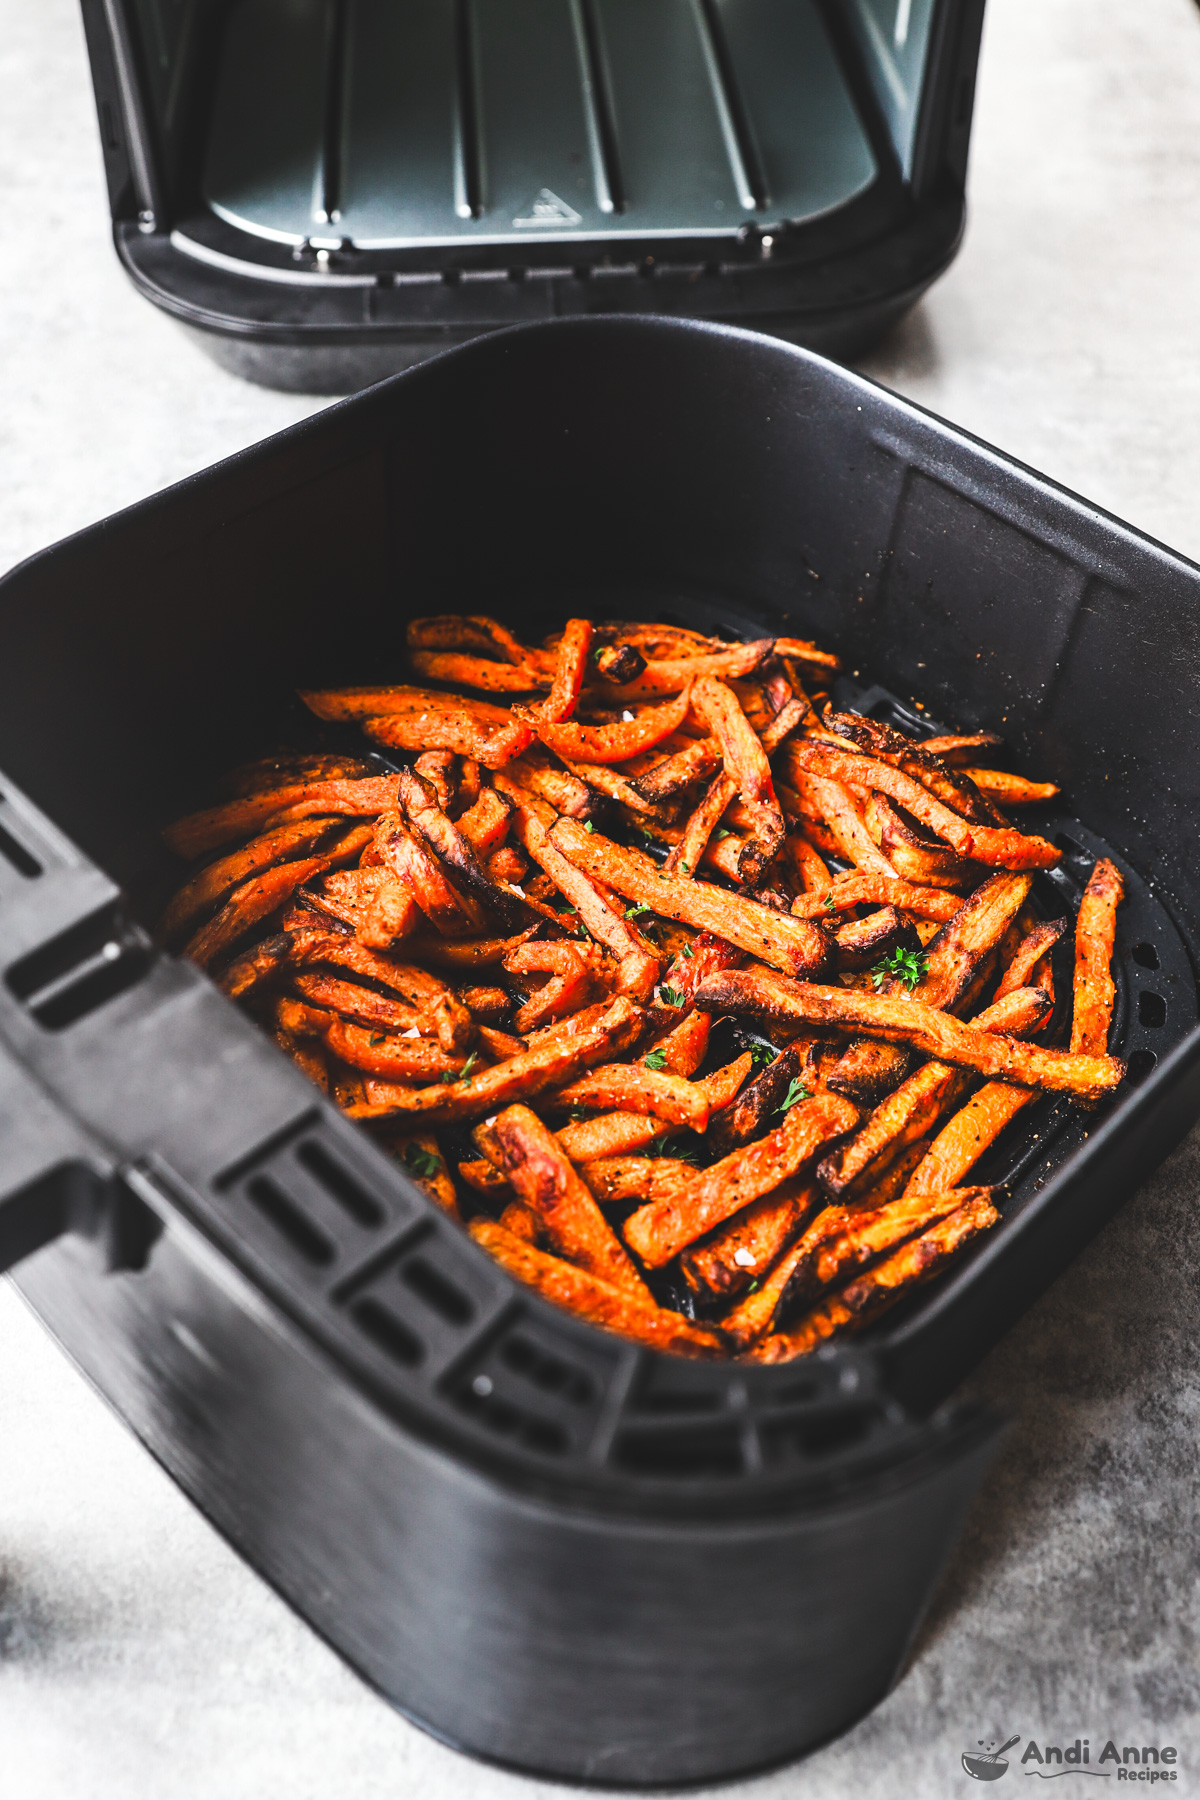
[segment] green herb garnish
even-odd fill
[[[589,833],[593,833],[595,828],[593,822],[589,820],[585,822],[585,830]]]
[[[826,910],[831,913],[835,910],[835,902],[832,890],[824,896],[823,904]]]
[[[627,920],[636,918],[642,914],[649,912],[651,909],[647,903],[635,903],[625,909],[624,916]]]
[[[680,953],[683,958],[691,961],[694,957],[694,953],[690,944],[684,944]]]
[[[811,1093],[798,1078],[793,1078],[785,1098],[777,1109],[778,1113],[786,1113],[798,1103],[811,1097]]]
[[[714,835],[715,841],[720,841],[732,835],[731,831],[727,828],[721,827],[715,831]]]
[[[753,1063],[757,1066],[768,1067],[778,1058],[780,1052],[772,1046],[764,1044],[754,1044],[751,1051]]]
[[[874,988],[878,991],[891,976],[902,983],[911,994],[927,972],[928,960],[923,950],[914,951],[899,946],[889,955],[882,958],[871,970]]]
[[[410,1172],[419,1177],[432,1177],[437,1175],[441,1168],[440,1158],[428,1152],[415,1143],[409,1143],[403,1153],[403,1162]]]
[[[370,1045],[374,1047],[379,1045],[386,1041],[387,1033],[380,1031],[370,1033],[369,1041]]]
[[[668,985],[662,985],[658,991],[658,997],[663,1005],[673,1008],[681,1008],[685,1003],[685,996],[683,991]]]
[[[661,1071],[666,1067],[666,1054],[664,1049],[660,1047],[655,1049],[643,1058],[643,1064],[648,1070]]]

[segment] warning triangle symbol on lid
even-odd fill
[[[526,213],[513,219],[513,225],[517,228],[562,228],[582,224],[582,216],[547,187],[541,187]]]

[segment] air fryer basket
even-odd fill
[[[995,1439],[995,1422],[968,1408],[929,1413],[1186,1129],[1200,1108],[1196,987],[1197,849],[1191,834],[1200,571],[860,377],[776,342],[718,328],[614,319],[526,329],[472,344],[361,396],[34,559],[4,582],[0,723],[0,1105],[4,1122],[0,1247],[34,1306],[89,1376],[227,1536],[370,1681],[425,1726],[472,1752],[550,1774],[621,1783],[713,1779],[793,1755],[856,1719],[894,1679]],[[158,828],[209,793],[221,767],[311,729],[294,687],[398,670],[407,616],[444,607],[498,610],[526,629],[572,610],[679,617],[737,635],[787,622],[847,657],[846,695],[867,710],[1003,732],[1021,765],[1063,784],[1064,809],[1042,824],[1066,849],[1042,896],[1054,911],[1101,848],[1117,858],[1130,885],[1118,938],[1118,1040],[1136,1079],[1111,1108],[1086,1119],[1043,1101],[1026,1136],[996,1147],[1011,1189],[1002,1224],[953,1270],[861,1341],[779,1369],[689,1363],[632,1349],[520,1291],[193,968],[154,952],[147,932],[172,877]]]
[[[271,385],[328,393],[361,386],[452,344],[504,325],[568,315],[651,312],[753,325],[843,355],[875,338],[947,265],[958,247],[983,0],[405,0],[83,0],[118,254],[139,290],[186,325],[221,364]]]

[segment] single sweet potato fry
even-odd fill
[[[838,749],[811,739],[790,742],[781,752],[794,784],[801,773],[884,793],[948,843],[960,855],[994,866],[1016,869],[1054,867],[1061,859],[1061,852],[1046,840],[1010,829],[970,823],[931,794],[928,789],[901,770],[872,757]]]
[[[600,1021],[586,1032],[560,1038],[455,1082],[426,1087],[395,1088],[387,1102],[353,1107],[351,1115],[366,1120],[419,1116],[431,1124],[474,1119],[513,1102],[532,1098],[552,1087],[560,1087],[587,1068],[628,1047],[628,1027],[640,1024],[640,1011],[622,997],[614,1002]]]
[[[406,642],[409,650],[465,650],[516,663],[526,660],[551,668],[553,659],[545,659],[543,652],[523,646],[504,625],[488,615],[445,614],[410,620],[406,628]]]
[[[1000,872],[983,881],[925,948],[925,972],[912,993],[928,1006],[956,1012],[963,1011],[978,994],[994,966],[994,953],[1010,924],[1025,903],[1032,886],[1032,877],[1025,873]],[[893,980],[886,985],[885,992],[898,991],[900,984]]]
[[[703,737],[675,751],[643,774],[633,777],[631,783],[646,802],[653,806],[660,806],[676,799],[690,788],[703,781],[709,781],[721,767],[721,752],[713,739]]]
[[[1057,941],[1064,935],[1069,925],[1069,920],[1064,917],[1039,923],[1022,938],[1003,973],[996,991],[996,999],[1003,998],[1016,989],[1025,986],[1040,986],[1040,980],[1034,978],[1041,973],[1040,966]]]
[[[690,1078],[703,1061],[708,1047],[712,1015],[696,1011],[689,1011],[662,1035],[657,1036],[652,1046],[643,1052],[640,1061],[649,1067],[663,1069],[677,1075]],[[651,1028],[655,1029],[664,1015],[661,1011],[650,1015]],[[672,1007],[665,1016],[676,1016],[678,1010]]]
[[[832,933],[837,947],[839,968],[852,970],[868,967],[889,952],[899,949],[920,950],[920,941],[913,926],[901,912],[889,904],[863,917],[837,926]]]
[[[505,955],[530,938],[540,927],[540,921],[515,934],[497,937],[452,940],[438,937],[431,933],[406,946],[411,952],[450,970],[465,973],[501,964]]]
[[[355,1023],[389,1033],[411,1032],[429,1028],[429,1019],[417,1008],[330,973],[300,971],[293,973],[290,986],[307,1005],[325,1009]]]
[[[618,959],[617,989],[642,1002],[649,1000],[661,970],[661,959],[644,935],[608,900],[591,877],[572,862],[552,842],[543,823],[530,806],[516,808],[515,825],[520,842],[575,909],[589,933]]]
[[[166,844],[180,856],[193,859],[234,840],[283,827],[314,816],[374,817],[394,805],[396,776],[385,776],[300,783],[276,789],[256,792],[182,819],[162,833]]]
[[[637,1301],[628,1291],[602,1280],[573,1265],[540,1250],[499,1223],[480,1217],[468,1226],[472,1237],[514,1277],[537,1291],[549,1302],[638,1344],[682,1356],[718,1356],[723,1342],[717,1333],[693,1324],[679,1313]]]
[[[979,749],[999,747],[1004,740],[995,734],[983,732],[971,734],[950,734],[931,737],[921,741],[921,747],[929,753],[936,755],[952,766],[960,766],[978,760],[975,753]]]
[[[858,1109],[839,1095],[822,1094],[793,1106],[771,1134],[739,1149],[699,1175],[684,1195],[639,1209],[624,1223],[625,1240],[650,1268],[658,1268],[670,1261],[679,1251],[812,1162],[826,1144],[858,1124]]]
[[[834,879],[818,850],[803,834],[793,829],[788,833],[784,843],[784,856],[796,884],[805,891],[801,899],[806,900],[814,894],[820,897],[827,894]],[[807,912],[799,899],[793,907],[798,916],[820,916],[820,912],[829,910],[819,897],[817,915]]]
[[[253,927],[280,909],[302,883],[329,867],[334,860],[344,861],[356,859],[370,838],[371,827],[367,826],[356,830],[323,856],[278,864],[236,887],[219,912],[200,929],[187,944],[184,954],[201,968],[208,969],[232,952]]]
[[[375,883],[369,899],[359,915],[355,928],[355,935],[367,948],[380,951],[390,951],[416,931],[424,918],[409,884],[392,875]]]
[[[961,1208],[979,1199],[991,1203],[994,1190],[982,1187],[906,1196],[876,1210],[860,1212],[842,1221],[842,1229],[813,1244],[799,1260],[781,1296],[775,1317],[780,1325],[825,1290],[852,1277],[867,1264]]]
[[[690,686],[675,698],[659,706],[646,708],[631,721],[605,725],[586,726],[575,723],[553,724],[540,719],[535,733],[547,747],[565,759],[604,764],[618,763],[652,748],[678,728],[687,715],[690,704]]]
[[[648,1302],[649,1292],[589,1190],[542,1121],[526,1105],[511,1105],[473,1133],[481,1151],[506,1177],[517,1197],[540,1218],[550,1244],[563,1256],[594,1275]]]
[[[485,857],[502,845],[508,832],[513,806],[512,801],[493,786],[482,788],[476,801],[457,821],[459,831],[473,847],[478,857]]]
[[[831,957],[830,945],[820,929],[740,895],[725,892],[708,883],[666,874],[641,852],[619,846],[597,833],[588,833],[573,820],[560,820],[551,831],[551,841],[571,862],[633,902],[648,905],[651,910],[726,939],[748,953],[795,974],[814,974],[827,966]]]
[[[863,904],[895,907],[921,918],[945,923],[954,917],[962,903],[958,896],[943,889],[927,888],[898,878],[856,869],[831,877],[826,872],[823,881],[797,898],[791,909],[796,916],[818,919]]]
[[[795,1081],[803,1081],[808,1056],[813,1040],[801,1038],[780,1053],[745,1086],[735,1099],[710,1125],[706,1139],[711,1149],[722,1156],[766,1130]]]
[[[793,981],[762,967],[715,975],[698,986],[694,1001],[708,1010],[742,1013],[783,1023],[841,1028],[909,1045],[954,1066],[975,1069],[980,1074],[1043,1089],[1070,1093],[1085,1098],[1098,1098],[1115,1088],[1124,1077],[1125,1064],[1113,1057],[1074,1054],[1032,1046],[996,1032],[982,1031],[906,996],[874,994],[847,988],[833,988]]]
[[[829,1198],[845,1203],[866,1191],[890,1161],[916,1140],[925,1138],[938,1122],[966,1093],[971,1078],[967,1073],[934,1060],[921,1066],[886,1097],[852,1139],[823,1159],[816,1174]]]
[[[704,1300],[730,1299],[761,1278],[798,1235],[815,1207],[824,1205],[824,1196],[813,1182],[794,1178],[752,1203],[711,1236],[680,1254],[680,1269],[691,1290]]]
[[[889,860],[874,842],[866,828],[858,806],[844,785],[798,768],[792,768],[793,790],[802,809],[805,828],[822,827],[832,843],[832,853],[851,862],[860,870],[892,879],[896,879],[896,872]],[[796,746],[785,747],[784,756],[788,755]]]
[[[524,696],[537,689],[550,687],[550,676],[526,663],[510,664],[462,652],[416,651],[410,654],[409,660],[414,674],[421,678],[439,681],[484,692]]]
[[[491,734],[478,753],[478,760],[494,771],[524,752],[542,727],[561,729],[560,722],[569,719],[575,710],[586,672],[593,631],[591,620],[573,619],[568,621],[558,642],[553,678],[546,699],[532,710],[514,707],[506,724]]]
[[[1115,937],[1115,913],[1124,895],[1123,877],[1109,859],[1099,859],[1094,866],[1079,907],[1075,935],[1075,959],[1071,1050],[1101,1056],[1107,1048],[1115,995],[1111,966]]]
[[[344,1018],[332,1017],[322,1035],[329,1050],[348,1066],[385,1081],[405,1083],[415,1081],[425,1083],[461,1075],[467,1060],[461,1052],[448,1054],[434,1038],[408,1038],[348,1022]]]
[[[164,913],[158,933],[165,944],[174,945],[245,881],[285,861],[311,857],[326,844],[332,834],[346,830],[345,817],[315,817],[300,820],[256,838],[233,853],[205,867],[177,893]]]
[[[711,677],[729,679],[754,673],[774,652],[775,640],[766,638],[680,658],[647,658],[644,670],[638,677],[622,685],[621,698],[649,698],[681,692],[692,679]]]
[[[1006,772],[984,768],[966,767],[963,772],[986,798],[1001,806],[1016,806],[1044,803],[1056,797],[1061,790],[1056,784],[1035,782]]]
[[[671,1124],[703,1132],[708,1125],[709,1103],[700,1085],[667,1071],[648,1068],[643,1064],[614,1063],[595,1067],[558,1092],[557,1101],[560,1106],[618,1110],[650,1114]]]
[[[587,1000],[592,985],[586,964],[573,945],[564,940],[553,942],[531,942],[520,945],[505,956],[503,966],[507,973],[517,975],[543,973],[551,977],[541,988],[536,990],[515,1015],[514,1024],[518,1034],[524,1035],[551,1021],[577,1011]]]
[[[727,773],[716,777],[706,789],[697,806],[685,821],[682,832],[663,865],[667,873],[691,876],[698,872],[713,833],[738,790],[734,781]]]
[[[847,1047],[826,1077],[826,1085],[833,1091],[842,1094],[864,1108],[875,1108],[898,1088],[908,1074],[913,1059],[911,1051],[902,1046],[864,1038],[856,1038]]]
[[[269,983],[278,980],[288,966],[292,947],[290,935],[280,933],[253,946],[228,964],[217,980],[217,985],[230,999],[239,1000],[257,992]]]
[[[631,1154],[646,1147],[657,1139],[670,1136],[677,1128],[652,1116],[620,1110],[589,1120],[573,1122],[560,1129],[555,1135],[566,1153],[573,1161],[581,1164],[607,1157]],[[752,1067],[752,1057],[748,1052],[736,1060],[719,1068],[695,1084],[704,1094],[709,1106],[710,1118],[733,1100]]]
[[[747,1353],[747,1360],[765,1363],[787,1362],[810,1351],[837,1332],[860,1329],[881,1314],[912,1287],[936,1276],[966,1243],[998,1221],[1000,1215],[986,1198],[973,1198],[826,1301],[790,1330],[764,1338]]]
[[[578,1165],[579,1172],[599,1204],[632,1200],[653,1201],[676,1193],[694,1178],[696,1168],[691,1163],[673,1158],[626,1155],[598,1159]]]
[[[704,720],[721,749],[725,773],[733,791],[752,815],[751,840],[743,847],[739,860],[739,877],[746,886],[756,885],[779,852],[784,839],[784,822],[764,746],[749,722],[736,694],[726,682],[707,674],[697,681],[692,693],[693,710]]]
[[[908,1195],[956,1187],[996,1140],[1016,1115],[1038,1097],[1037,1090],[1001,1082],[990,1082],[981,1087],[945,1125],[911,1175],[904,1193]]]

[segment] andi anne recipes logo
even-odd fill
[[[1047,1780],[1076,1775],[1093,1778],[1144,1783],[1173,1782],[1178,1779],[1178,1751],[1174,1745],[1122,1744],[1110,1738],[1093,1758],[1090,1738],[1077,1738],[1069,1744],[1060,1745],[1029,1739],[1019,1757],[1009,1754],[1022,1740],[1018,1733],[997,1746],[993,1741],[979,1740],[977,1750],[963,1752],[961,1760],[964,1771],[976,1781],[995,1781],[1013,1767],[1014,1772]]]

